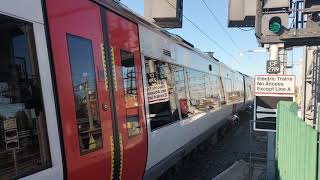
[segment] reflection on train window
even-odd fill
[[[217,78],[203,72],[197,71],[190,69],[188,69],[186,74],[187,74],[188,83],[190,100],[190,106],[191,104],[189,111],[194,115],[207,110],[213,109],[219,106],[219,93],[217,90],[218,83]]]
[[[252,85],[253,87],[252,83],[254,83],[247,77],[245,77],[245,98],[248,102],[248,100],[252,100],[253,98],[253,92]]]
[[[209,75],[207,81],[208,79],[207,85],[206,83],[207,91],[207,97],[209,104],[208,104],[210,109],[212,109],[216,108],[220,106],[220,102],[222,98],[221,95],[219,83],[219,79],[218,77],[213,75]]]
[[[69,55],[71,68],[73,87],[74,99],[77,122],[78,131],[79,135],[79,140],[81,155],[89,152],[94,151],[102,147],[102,139],[101,124],[99,116],[98,93],[97,94],[96,81],[94,59],[93,54],[92,43],[90,40],[71,35],[67,35],[68,44],[69,48]]]
[[[129,137],[132,137],[137,135],[141,133],[140,129],[139,120],[139,113],[138,98],[137,87],[136,74],[134,62],[134,54],[132,53],[121,50],[120,52],[121,56],[122,74],[123,83],[126,108],[127,124],[128,133]]]
[[[223,84],[225,92],[226,105],[227,104],[231,104],[232,102],[232,86],[231,79],[227,78],[223,78]]]
[[[45,114],[43,106],[43,102],[41,86],[37,61],[32,29],[31,25],[18,22],[0,15],[1,26],[0,29],[0,116],[0,179],[15,179],[47,168],[51,166],[50,153],[49,149]]]
[[[234,86],[233,91],[234,101],[239,102],[239,101],[243,101],[244,99],[244,92],[243,88],[244,86],[244,81],[243,77],[240,73],[236,73],[234,79]]]
[[[174,76],[176,91],[177,96],[180,107],[180,110],[182,118],[185,118],[189,116],[189,106],[190,106],[187,95],[187,87],[185,77],[185,68],[179,66],[173,65],[171,65],[174,71]]]
[[[176,102],[175,89],[173,81],[173,75],[172,69],[169,64],[154,60],[150,59],[146,59],[145,65],[146,69],[148,84],[148,92],[149,108],[151,123],[151,130],[159,128],[174,122],[180,119],[179,117],[179,113]]]

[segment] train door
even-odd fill
[[[141,57],[139,44],[138,27],[137,25],[122,17],[110,11],[106,11],[106,20],[110,50],[111,63],[113,68],[113,79],[116,116],[119,130],[120,156],[122,156],[120,162],[120,176],[122,174],[122,179],[129,179],[135,180],[143,178],[147,155],[147,135],[145,119],[143,91],[141,65]]]
[[[46,3],[53,58],[58,92],[60,112],[62,124],[67,170],[67,176],[69,180],[100,179],[111,179],[112,166],[113,162],[112,155],[113,148],[112,139],[112,123],[107,75],[106,76],[104,47],[101,20],[100,7],[94,3],[84,0],[47,0]]]

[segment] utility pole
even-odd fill
[[[317,116],[317,106],[319,102],[319,80],[320,76],[319,63],[320,63],[319,56],[319,51],[317,46],[306,46],[304,50],[304,54],[305,60],[304,58],[303,73],[303,82],[302,101],[301,108],[303,115],[304,120],[305,119],[306,123],[314,127],[316,127],[317,121],[316,122]]]
[[[275,132],[267,132],[268,139],[267,150],[267,180],[274,180],[275,178],[275,153],[276,141],[276,137]],[[283,44],[270,44],[268,49],[269,53],[269,60],[276,61],[280,60],[279,59],[279,50],[282,46],[283,48]],[[282,70],[283,64],[282,63],[281,67]]]
[[[228,27],[241,27],[245,28],[250,27],[255,27],[255,35],[260,46],[268,49],[270,61],[280,60],[280,67],[281,71],[279,74],[287,74],[287,56],[286,49],[291,48],[305,46],[305,56],[303,86],[302,114],[306,122],[315,128],[318,127],[317,117],[317,107],[320,101],[320,30],[320,0],[233,0],[229,0],[229,10]],[[267,179],[271,180],[275,179],[275,133],[268,131]],[[257,11],[251,11],[253,7]],[[251,14],[247,12],[255,12],[255,14]],[[273,62],[271,64],[277,64]]]

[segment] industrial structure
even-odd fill
[[[76,180],[123,179],[127,180],[156,179],[208,137],[216,134],[227,122],[227,118],[250,105],[253,99],[253,78],[236,71],[217,59],[194,48],[192,44],[182,38],[172,34],[159,27],[164,25],[158,13],[154,11],[155,23],[140,16],[113,0],[5,0],[0,2],[0,49],[0,97],[0,179],[57,180],[67,179]],[[181,26],[180,1],[169,0],[177,3],[170,8],[178,10],[168,20],[175,26]]]
[[[308,132],[313,131],[300,125],[296,126],[294,130],[289,130],[283,127],[283,124],[288,125],[288,128],[293,128],[290,125],[290,119],[284,118],[283,114],[292,114],[292,123],[300,123],[294,121],[305,121],[304,124],[308,124],[315,129],[316,135],[312,137],[317,139],[311,143],[318,143],[319,137],[318,107],[320,98],[320,86],[319,82],[320,78],[320,59],[319,55],[320,35],[320,1],[315,0],[229,0],[229,27],[254,27],[257,40],[260,46],[266,48],[269,53],[269,57],[267,65],[276,64],[280,64],[280,70],[274,73],[287,74],[286,70],[288,66],[287,62],[286,51],[296,47],[304,47],[304,63],[302,68],[303,76],[302,78],[303,82],[301,94],[302,99],[299,105],[300,115],[300,119],[296,117],[297,113],[294,105],[290,106],[281,105],[285,108],[278,108],[277,121],[281,120],[286,122],[276,122],[281,127],[277,127],[277,144],[275,144],[275,134],[269,133],[268,136],[268,164],[268,179],[273,179],[271,170],[274,169],[271,162],[275,160],[274,149],[278,152],[278,159],[281,163],[277,164],[278,172],[278,178],[283,179],[296,179],[307,176],[300,175],[307,172],[298,168],[297,164],[291,165],[298,169],[292,169],[285,167],[285,162],[290,160],[279,156],[285,156],[284,150],[293,155],[296,151],[298,153],[293,156],[293,163],[298,163],[295,158],[302,157],[304,153],[310,153],[304,150],[300,151],[291,150],[287,144],[283,144],[283,139],[287,137],[287,140],[297,138],[293,132],[302,130]],[[295,143],[302,143],[298,146],[308,146],[307,142],[298,141]],[[313,151],[318,151],[318,145],[310,147]],[[314,171],[311,179],[318,176],[319,172]],[[320,157],[318,152],[313,154],[316,158]],[[319,166],[317,161],[314,166]],[[281,142],[279,141],[278,136],[280,136]],[[236,7],[240,5],[240,9]],[[271,73],[267,69],[267,73]],[[305,135],[304,138],[309,138]]]

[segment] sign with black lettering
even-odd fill
[[[149,86],[150,85],[154,84],[158,82],[158,77],[157,79],[156,73],[147,73],[147,78]]]
[[[168,90],[167,83],[163,82],[161,83],[153,84],[149,86],[148,85],[147,93],[148,91],[148,96],[149,104],[153,104],[163,102],[169,101],[169,94]]]
[[[263,131],[276,132],[276,126],[277,108],[277,104],[281,101],[294,101],[294,96],[256,96],[255,102],[254,113],[254,130],[257,131]]]
[[[275,95],[283,94],[288,95],[294,95],[295,93],[295,82],[296,84],[295,76],[291,75],[256,75],[255,82],[255,94],[258,95],[266,95],[264,94]]]
[[[269,74],[276,74],[280,73],[280,61],[276,60],[267,60],[266,72]]]
[[[295,85],[296,81],[295,76],[291,75],[272,75],[266,74],[268,75],[256,75],[255,82],[255,93],[254,126],[254,130],[259,131],[265,131],[276,132],[277,103],[281,101],[294,101],[295,93]]]

